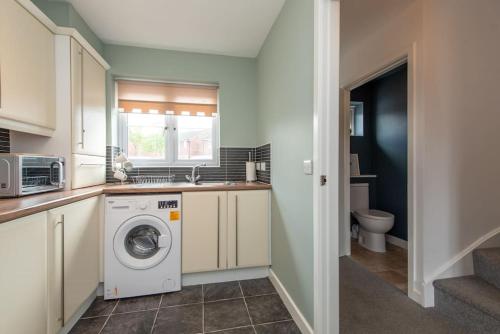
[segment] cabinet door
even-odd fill
[[[0,261],[1,265],[0,276],[0,332],[17,334],[28,333],[39,334],[47,332],[47,248],[47,233],[46,212],[14,220],[0,225]]]
[[[83,48],[74,40],[72,39],[71,51],[72,55],[72,93],[73,115],[73,153],[100,156],[105,156],[106,152],[106,108],[105,85],[105,69]]]
[[[56,126],[55,95],[55,38],[51,31],[36,19],[18,3],[14,0],[2,0],[0,14],[0,127],[7,128],[18,131],[46,135],[51,135]]]
[[[229,267],[245,267],[264,266],[270,264],[269,247],[270,226],[269,223],[269,191],[265,190],[250,190],[248,191],[232,191],[228,192],[228,249]]]
[[[182,227],[182,273],[210,271],[227,268],[226,244],[227,236],[227,196],[225,192],[188,192],[183,194],[182,199],[183,208]]]
[[[55,229],[55,243],[54,267],[52,271],[62,273],[61,283],[62,287],[52,289],[54,296],[52,297],[55,302],[59,299],[55,296],[58,292],[63,294],[61,311],[59,317],[63,318],[65,324],[75,313],[87,298],[94,292],[98,285],[100,260],[99,255],[100,226],[99,207],[99,197],[93,197],[88,199],[57,208],[49,211],[49,220],[56,226],[58,222],[62,222],[62,242],[57,247],[57,236],[59,232]],[[57,249],[62,248],[62,260],[58,261]],[[58,265],[62,266],[62,269],[57,269]],[[52,309],[57,310],[57,306]]]
[[[82,83],[83,69],[83,47],[75,40],[71,37],[71,93],[72,115],[72,141],[73,153],[83,153],[84,143],[83,112],[83,101],[82,97],[83,87]]]

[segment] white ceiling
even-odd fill
[[[71,3],[91,28],[105,43],[157,48],[247,57],[256,57],[282,7],[285,0],[65,0]]]

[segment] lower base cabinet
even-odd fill
[[[49,319],[48,323],[49,333],[55,333],[65,325],[94,291],[98,285],[100,265],[99,259],[100,227],[100,197],[93,197],[88,199],[77,202],[48,211],[48,227],[49,289]]]
[[[203,272],[248,267],[254,267],[270,265],[269,241],[270,237],[270,190],[246,190],[244,191],[210,192],[191,192],[183,193],[182,269],[183,273]]]
[[[18,334],[31,333],[47,333],[47,285],[48,281],[47,272],[47,214],[43,212],[0,224],[0,261],[1,265],[0,274],[0,333]]]
[[[266,190],[255,190],[251,191],[234,191],[228,192],[228,268],[250,267],[265,266],[270,264],[270,253],[269,249],[270,239],[270,229],[269,218],[270,214],[269,199],[270,192]]]

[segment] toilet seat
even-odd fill
[[[362,217],[367,218],[374,220],[382,220],[393,219],[394,215],[390,213],[384,211],[371,209],[359,209],[354,211],[356,214]]]

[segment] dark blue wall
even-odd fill
[[[361,172],[364,173],[377,175],[374,199],[376,203],[371,202],[371,207],[395,214],[395,223],[393,229],[388,233],[402,239],[407,240],[407,92],[407,66],[403,65],[379,78],[352,91],[351,100],[364,99],[365,125],[363,137],[351,137],[351,152],[359,154]]]
[[[372,130],[371,118],[374,112],[373,107],[373,86],[370,82],[350,92],[351,94],[351,101],[363,102],[363,136],[350,136],[351,153],[358,153],[359,157],[360,171],[361,174],[371,174],[371,172],[374,168],[371,142],[372,140],[371,136]]]

